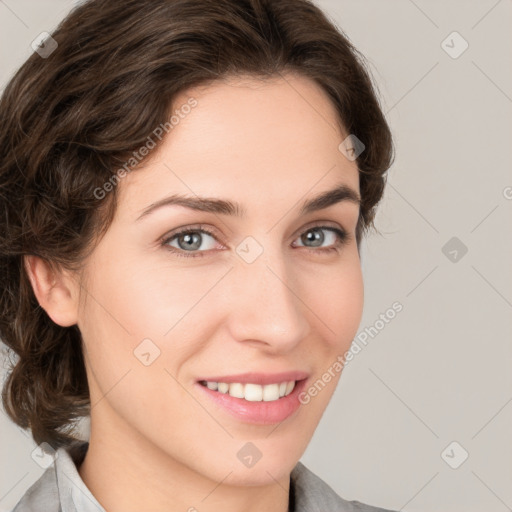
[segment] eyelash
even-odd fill
[[[196,258],[205,256],[208,251],[185,251],[166,245],[170,242],[181,235],[195,233],[199,232],[208,234],[216,239],[215,234],[207,228],[202,226],[195,228],[185,227],[162,240],[161,244],[163,247],[179,257]],[[348,243],[350,239],[350,235],[343,229],[330,226],[318,225],[309,227],[298,236],[317,229],[330,231],[335,233],[338,239],[336,245],[324,248],[316,249],[304,247],[308,252],[317,253],[329,253],[333,251],[338,252],[341,247]]]

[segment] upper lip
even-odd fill
[[[288,381],[296,381],[305,379],[310,375],[306,372],[302,371],[285,371],[287,372],[271,373],[247,372],[242,374],[219,376],[212,376],[198,379],[198,381],[220,382],[227,383],[251,383],[263,385],[283,382]]]

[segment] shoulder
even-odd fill
[[[323,512],[328,509],[331,512],[397,512],[389,509],[385,509],[365,504],[358,501],[349,501],[342,498],[326,483],[300,462],[298,462],[291,473],[291,484],[293,487],[294,500],[295,504],[294,508],[294,512]]]
[[[69,446],[59,448],[52,463],[41,476],[25,493],[11,512],[58,512],[70,510],[78,510],[82,512],[105,512],[92,495],[78,473],[77,466],[82,462],[88,447],[88,442],[78,442]]]
[[[59,512],[60,508],[60,503],[56,472],[54,465],[46,469],[39,479],[29,488],[18,502],[15,507],[11,512],[36,512],[42,510],[46,512]]]

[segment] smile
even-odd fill
[[[302,370],[287,370],[279,372],[270,373],[254,372],[254,371],[229,375],[225,374],[209,375],[203,375],[195,381],[201,396],[204,396],[207,401],[212,402],[219,411],[223,411],[244,423],[266,425],[279,423],[297,413],[301,405],[298,396],[309,380],[310,372]]]

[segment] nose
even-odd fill
[[[282,252],[275,251],[271,255],[268,249],[253,262],[238,261],[231,273],[230,280],[232,284],[228,326],[233,339],[258,346],[275,353],[283,353],[290,351],[308,335],[310,328],[308,316],[307,298],[301,288],[299,276],[294,274],[293,266],[286,262]]]

